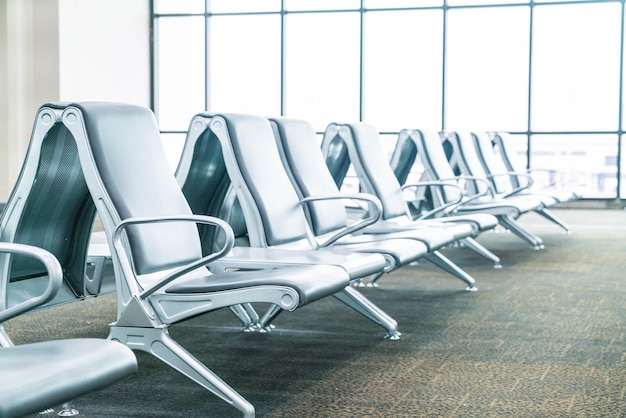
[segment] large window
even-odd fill
[[[626,197],[626,153],[621,151],[625,136],[623,120],[626,116],[624,76],[624,0],[158,0],[154,0],[154,108],[174,165],[191,116],[202,111],[251,113],[270,116],[281,115],[308,119],[321,133],[329,122],[362,120],[375,125],[381,133],[387,149],[394,149],[396,133],[405,128],[450,130],[463,129],[512,132],[517,153],[525,168],[561,168],[570,186],[582,191],[585,198],[613,199]]]

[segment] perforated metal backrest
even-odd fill
[[[101,216],[104,226],[111,232],[118,222],[129,218],[192,214],[190,209],[172,173],[162,147],[156,121],[152,112],[146,108],[132,105],[109,103],[80,103],[69,106],[64,113],[64,121],[76,126],[76,140],[87,149],[81,159],[91,193],[101,206],[98,210],[102,210]],[[177,267],[198,259],[202,255],[196,225],[189,222],[169,222],[154,224],[133,226],[128,229],[128,238],[132,253],[132,262],[138,275]],[[87,151],[92,159],[87,158]]]
[[[181,188],[193,213],[215,216],[221,208],[220,202],[224,200],[230,186],[230,182],[223,159],[222,149],[218,139],[209,130],[205,130],[195,142],[192,151],[185,150],[181,156],[190,156],[190,166],[182,183]]]
[[[203,215],[219,217],[228,221],[231,225],[238,240],[248,235],[245,224],[242,220],[241,209],[231,191],[232,184],[227,172],[223,157],[222,148],[218,138],[208,129],[196,132],[192,125],[188,131],[187,138],[176,172],[176,178],[193,213]],[[217,228],[207,225],[198,226],[204,255],[212,252],[219,244],[220,235]]]
[[[389,162],[396,178],[401,185],[404,185],[413,166],[417,157],[417,146],[410,138],[410,131],[406,130],[403,130],[399,133],[397,142]]]
[[[300,119],[284,118],[270,118],[275,135],[276,142],[288,174],[296,186],[300,198],[313,196],[330,195],[338,195],[339,191],[325,163],[314,128],[309,122]],[[315,235],[321,235],[335,231],[346,226],[347,213],[341,200],[325,200],[306,204]]]
[[[95,214],[95,207],[87,189],[79,161],[76,145],[72,136],[60,121],[60,108],[52,103],[41,107],[37,114],[29,148],[21,171],[13,191],[8,201],[0,223],[2,234],[2,241],[31,245],[45,249],[54,254],[63,267],[64,280],[76,297],[82,297],[88,294],[86,283],[86,262],[88,245]],[[44,274],[43,266],[31,258],[13,256],[10,265],[10,276],[14,282],[38,277]]]
[[[347,145],[338,134],[336,125],[331,124],[327,128],[324,133],[322,144],[323,153],[327,167],[338,188],[342,186],[349,170],[351,165],[351,162]]]

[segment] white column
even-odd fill
[[[21,168],[30,138],[36,111],[43,103],[58,101],[115,101],[150,106],[150,19],[149,0],[0,0],[0,203],[6,202]]]
[[[5,202],[19,173],[30,138],[36,109],[44,102],[58,100],[59,96],[58,25],[58,0],[0,0],[0,49],[0,56],[5,63],[0,70],[0,202]]]

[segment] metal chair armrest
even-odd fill
[[[531,176],[535,173],[542,172],[546,172],[552,174],[557,174],[559,175],[557,179],[547,183],[542,183],[538,189],[547,188],[557,187],[562,181],[563,171],[546,168],[532,168],[525,170],[527,171],[523,174],[527,174],[535,183],[535,179]]]
[[[524,178],[526,179],[526,183],[517,187],[515,187],[510,191],[503,195],[507,197],[515,195],[525,191],[529,190],[533,183],[533,178],[528,174],[526,173],[512,172],[509,173],[505,173],[489,174],[488,177],[490,179],[494,179],[500,177],[509,177]]]
[[[481,192],[471,195],[464,193],[463,200],[458,206],[464,205],[485,196],[490,195],[491,197],[495,197],[495,193],[491,184],[488,179],[484,178],[466,175],[460,175],[450,178],[443,178],[438,181],[453,181],[464,180],[471,181],[475,183],[481,183],[485,185],[485,190]]]
[[[328,200],[347,199],[366,202],[368,206],[367,216],[351,224],[332,236],[324,242],[320,244],[316,243],[317,247],[326,247],[332,244],[341,238],[364,228],[378,221],[382,215],[382,204],[377,197],[366,193],[355,193],[353,194],[345,193],[340,194],[312,196],[304,198],[299,203],[303,205],[309,202]]]
[[[418,183],[408,184],[402,185],[402,190],[413,189],[418,189],[424,187],[438,187],[441,189],[448,187],[458,189],[459,194],[457,199],[446,203],[429,211],[420,215],[415,220],[431,218],[440,213],[447,215],[453,211],[458,205],[462,203],[464,192],[463,188],[458,185],[443,181],[421,181]]]
[[[48,280],[47,286],[42,294],[38,296],[32,297],[16,305],[10,307],[0,312],[0,323],[26,312],[51,300],[62,286],[63,274],[62,268],[59,262],[53,254],[46,250],[36,247],[28,245],[13,243],[0,243],[0,252],[22,255],[38,259],[44,266],[47,272]]]
[[[114,230],[113,239],[113,245],[116,253],[126,255],[118,257],[122,268],[129,277],[134,277],[133,271],[124,247],[122,241],[122,233],[128,225],[181,221],[187,221],[199,224],[213,225],[222,229],[225,235],[225,239],[222,248],[195,261],[179,268],[168,274],[152,286],[139,294],[139,299],[144,299],[156,291],[162,288],[181,276],[224,256],[233,248],[235,239],[233,231],[228,223],[218,218],[214,217],[199,215],[181,215],[177,216],[129,218],[119,223]]]

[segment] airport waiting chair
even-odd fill
[[[439,132],[418,129],[411,132],[407,139],[413,141],[417,147],[417,153],[424,168],[423,179],[427,181],[437,181],[444,184],[457,185],[462,185],[461,189],[434,187],[430,188],[431,197],[437,207],[453,201],[452,213],[456,214],[481,213],[488,213],[496,216],[500,225],[530,244],[532,249],[539,250],[544,248],[542,239],[521,225],[516,221],[520,216],[528,212],[542,210],[544,205],[538,200],[533,198],[511,199],[499,199],[488,195],[490,190],[488,181],[484,178],[479,178],[467,175],[459,175],[454,171],[446,153],[446,149]],[[482,189],[477,193],[472,194],[465,189],[466,184],[475,182],[483,184]]]
[[[114,383],[136,372],[137,364],[133,353],[121,344],[107,340],[82,338],[48,341],[15,346],[2,323],[25,312],[45,306],[76,301],[110,291],[108,282],[102,287],[102,274],[95,279],[88,267],[87,246],[95,212],[91,199],[65,192],[66,188],[80,192],[87,190],[78,164],[76,146],[50,110],[43,108],[37,113],[29,147],[20,173],[0,219],[0,348],[0,417],[21,416],[55,406]]]
[[[474,142],[476,149],[476,153],[483,168],[486,176],[489,181],[495,196],[501,196],[505,197],[514,196],[530,196],[540,199],[544,206],[544,210],[540,211],[539,214],[562,228],[566,234],[570,234],[571,230],[563,221],[547,209],[553,207],[565,202],[574,200],[578,198],[576,194],[566,190],[551,193],[543,191],[536,191],[532,189],[533,180],[529,173],[513,173],[508,171],[504,163],[503,159],[499,158],[493,146],[493,143],[489,132],[472,132],[471,136]],[[517,187],[513,181],[514,177],[517,181]]]
[[[498,223],[494,216],[487,214],[468,214],[433,218],[436,213],[443,213],[445,206],[433,210],[414,217],[405,198],[404,189],[411,188],[425,188],[426,184],[401,185],[395,176],[390,164],[384,155],[378,132],[371,124],[361,123],[340,124],[332,123],[326,129],[322,143],[322,150],[326,158],[326,164],[329,168],[337,185],[341,185],[347,173],[347,167],[345,163],[339,165],[338,161],[348,161],[352,165],[357,176],[361,190],[375,195],[381,200],[384,210],[382,219],[377,223],[378,229],[384,231],[398,227],[426,225],[438,225],[452,231],[459,230],[455,235],[455,241],[493,262],[496,269],[501,267],[500,258],[473,239],[482,232],[493,229]],[[467,228],[468,224],[474,228],[472,233]]]
[[[208,126],[211,116],[202,114],[192,118],[185,145],[175,175],[181,189],[193,213],[218,217],[227,221],[233,230],[235,237],[235,245],[227,255],[211,263],[211,271],[225,271],[235,269],[254,269],[293,265],[324,264],[336,265],[344,269],[352,281],[359,281],[366,277],[375,277],[395,268],[397,258],[404,263],[406,258],[415,256],[410,245],[405,249],[402,242],[391,243],[385,250],[394,251],[392,255],[373,252],[356,252],[340,249],[318,251],[318,247],[307,242],[303,246],[300,241],[307,236],[306,225],[297,217],[298,207],[270,206],[265,220],[276,229],[285,229],[291,244],[283,245],[272,245],[261,238],[263,227],[253,224],[256,220],[244,216],[228,172],[220,142]],[[397,330],[397,322],[377,308],[356,290],[347,289],[336,296],[351,307],[385,328],[389,339],[397,339],[400,334]],[[260,315],[250,305],[238,305],[229,307],[242,322],[245,330],[252,331],[264,330],[258,326]],[[211,252],[219,239],[213,229],[200,227],[201,244],[204,252]],[[296,215],[285,219],[271,215],[283,209],[287,212],[293,210]],[[252,239],[249,238],[247,221],[250,225]]]
[[[479,233],[492,229],[493,216],[481,213],[449,216],[460,202],[463,191],[461,186],[450,182],[430,181],[424,180],[423,168],[417,154],[417,145],[410,137],[412,131],[408,129],[402,129],[398,134],[397,141],[388,162],[403,192],[409,214],[414,219],[443,219],[472,221],[479,217],[475,225]],[[459,196],[457,200],[451,200],[444,203],[438,201],[440,206],[436,205],[431,193],[430,188],[454,189],[453,193]],[[489,222],[480,222],[487,215]]]
[[[382,273],[392,267],[394,262],[377,253],[359,253],[344,251],[317,251],[313,249],[296,249],[291,246],[287,248],[263,244],[257,236],[259,227],[251,225],[254,237],[252,246],[248,234],[248,228],[229,176],[220,142],[207,126],[211,115],[198,115],[191,123],[186,142],[175,173],[176,178],[193,213],[218,217],[228,221],[235,234],[235,245],[231,252],[211,264],[212,269],[225,270],[236,268],[262,267],[267,264],[273,267],[277,265],[308,264],[328,264],[342,266],[353,280]],[[203,250],[208,253],[214,248],[217,238],[213,229],[201,228],[200,233]],[[300,240],[305,229],[305,225],[292,221],[295,233],[290,239]],[[277,223],[276,229],[282,225]]]
[[[49,302],[63,286],[63,268],[53,255],[45,250],[27,245],[2,242],[0,248],[3,266],[10,257],[21,257],[30,259],[35,264],[40,264],[45,272],[37,283],[43,286],[41,293],[22,300],[16,304],[0,309],[0,401],[0,418],[13,418],[37,413],[58,405],[65,404],[75,399],[111,385],[138,372],[136,357],[129,348],[117,342],[93,338],[81,338],[61,339],[18,345],[14,345],[2,324],[11,319]],[[9,277],[4,269],[1,284],[5,287]]]
[[[496,132],[491,135],[492,147],[499,160],[494,164],[503,164],[500,170],[510,173],[509,179],[513,188],[528,187],[530,192],[537,194],[543,194],[551,197],[562,203],[577,200],[582,198],[582,194],[574,190],[570,190],[562,184],[563,180],[563,174],[557,167],[538,169],[522,169],[516,160],[514,153],[510,148],[511,136],[509,132]],[[536,181],[535,175],[543,172],[549,181]]]
[[[95,207],[91,201],[77,158],[75,148],[64,127],[53,118],[51,112],[42,109],[38,113],[25,160],[15,186],[3,212],[0,224],[3,242],[22,243],[45,249],[53,254],[63,266],[64,279],[61,287],[54,297],[43,306],[52,306],[115,291],[115,280],[109,265],[104,270],[105,258],[87,255],[87,246],[90,241],[95,215]],[[3,295],[11,305],[36,294],[42,288],[37,281],[46,282],[45,275],[40,274],[41,265],[30,257],[11,256],[11,278]],[[4,265],[4,275],[10,266]]]
[[[49,106],[76,143],[82,171],[106,234],[117,279],[118,311],[117,320],[110,325],[109,339],[119,341],[133,349],[150,353],[234,407],[246,417],[255,416],[254,406],[170,336],[169,327],[187,319],[222,308],[258,303],[274,306],[262,319],[262,325],[267,327],[280,312],[291,311],[325,297],[351,290],[349,277],[343,268],[328,265],[297,266],[270,269],[211,273],[205,266],[229,252],[234,242],[233,230],[221,219],[193,214],[176,181],[161,147],[159,132],[153,113],[145,107],[112,103],[76,103]],[[209,224],[221,230],[221,245],[216,251],[203,256],[196,224]]]
[[[472,137],[476,150],[476,155],[484,171],[482,172],[488,180],[494,196],[503,197],[516,196],[522,194],[527,196],[533,180],[526,174],[527,178],[524,185],[513,186],[512,176],[505,168],[503,160],[496,155],[491,138],[488,132],[482,131],[467,133],[467,138]],[[545,207],[553,206],[559,201],[553,197],[545,196],[537,196],[532,194],[541,200]]]
[[[326,164],[314,130],[311,124],[304,120],[281,117],[269,119],[273,126],[277,144],[287,171],[301,198],[323,195],[348,196],[341,193],[334,181]],[[459,238],[454,233],[461,233],[463,237],[473,234],[472,227],[466,224],[455,224],[456,232],[451,232],[449,227],[440,223],[424,223],[420,224],[409,222],[392,224],[379,221],[359,230],[360,234],[375,239],[394,237],[410,238],[424,243],[428,248],[429,252],[424,258],[468,284],[468,290],[476,290],[475,281],[472,277],[453,263],[437,250],[450,244]],[[329,229],[328,222],[338,213],[345,219],[345,212],[340,201],[314,201],[307,204],[306,209],[311,223],[317,234],[323,234]],[[361,192],[361,196],[369,195]],[[383,203],[383,213],[386,208]]]
[[[470,182],[465,186],[469,188],[470,193],[480,193],[486,186],[490,198],[515,202],[526,201],[538,202],[542,205],[533,211],[560,226],[564,231],[568,232],[569,228],[548,209],[558,203],[556,199],[552,197],[533,194],[519,194],[520,188],[518,188],[513,192],[509,190],[500,193],[498,189],[502,186],[502,182],[499,182],[497,188],[493,186],[492,178],[498,178],[502,181],[502,177],[497,175],[491,176],[482,163],[476,144],[476,134],[468,131],[458,132],[450,132],[446,134],[446,140],[450,142],[452,149],[450,160],[453,167],[457,167],[460,174],[462,174],[486,180],[486,182]]]
[[[419,259],[426,254],[427,248],[422,243],[408,239],[377,240],[353,233],[363,226],[375,221],[380,214],[378,199],[371,199],[372,217],[356,225],[347,225],[345,210],[334,214],[328,225],[333,224],[323,235],[316,236],[307,221],[303,206],[310,200],[340,198],[344,196],[318,196],[301,200],[289,178],[281,160],[270,123],[266,118],[252,115],[232,114],[216,115],[200,112],[192,118],[177,174],[182,189],[195,212],[217,210],[234,228],[240,244],[256,248],[273,248],[287,250],[313,250],[321,254],[353,252],[371,254],[382,254],[387,262],[385,270],[373,275],[378,277]],[[218,204],[211,203],[203,186],[219,176],[227,179],[223,195],[216,199]],[[220,155],[219,162],[213,161],[211,156]],[[215,168],[223,164],[221,171]]]

